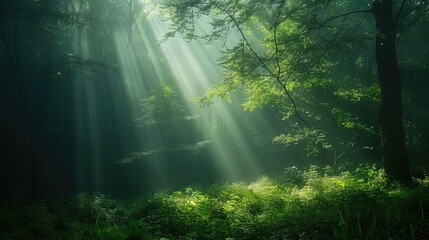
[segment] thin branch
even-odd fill
[[[398,24],[400,20],[401,15],[403,11],[406,1],[407,0],[403,0],[402,2],[399,10],[396,17],[396,24]]]
[[[281,73],[282,73],[280,61],[279,52],[279,48],[277,38],[277,26],[276,28],[275,26],[273,35],[275,47],[275,56],[277,67],[277,77],[275,78],[280,79],[281,77]]]
[[[265,62],[254,49],[241,28],[234,16],[225,9],[220,6],[216,3],[215,2],[216,7],[226,14],[233,22],[249,49],[252,53],[262,65],[264,69],[268,71],[270,75],[274,77],[278,83],[282,86],[284,92],[291,102],[295,113],[300,120],[310,128],[310,124],[302,117],[297,109],[297,108],[296,104],[294,100],[287,89],[287,87],[279,78],[268,66]]]
[[[413,19],[404,26],[403,29],[408,29],[412,26],[418,21],[419,21],[419,19],[426,15],[429,11],[429,6],[423,9],[422,13],[418,15]],[[411,12],[407,14],[410,14],[414,11],[409,11]]]
[[[327,19],[320,24],[322,26],[329,22],[339,18],[346,17],[350,15],[356,14],[359,13],[370,13],[373,11],[370,9],[365,9],[363,10],[359,10],[353,11],[338,15],[334,16],[331,17]]]

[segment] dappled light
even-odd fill
[[[59,211],[66,215],[69,231],[76,237],[85,238],[85,232],[98,239],[251,239],[283,238],[336,239],[388,239],[394,236],[404,240],[419,236],[425,236],[427,229],[427,207],[419,199],[428,199],[429,178],[418,180],[413,190],[399,186],[386,185],[386,176],[383,170],[378,170],[374,165],[362,165],[349,172],[343,167],[343,172],[335,171],[328,167],[323,169],[313,165],[306,169],[292,167],[285,169],[284,173],[275,178],[263,176],[251,182],[240,182],[223,185],[215,185],[204,190],[192,187],[169,193],[160,193],[147,197],[124,200],[100,193],[82,193],[67,199],[69,203],[66,207],[63,202],[53,199],[47,202],[37,202],[18,210],[30,216],[46,219],[42,228],[36,230],[41,234],[49,236],[68,237],[62,232],[58,231],[52,220],[58,217]],[[22,228],[17,237],[27,238],[39,223],[34,220]],[[20,214],[14,215],[5,210],[0,217],[1,221],[16,222],[22,221]],[[11,203],[17,206],[23,203]]]
[[[429,237],[429,179],[429,111],[426,92],[429,73],[429,49],[424,40],[428,36],[429,4],[427,0],[405,1],[297,0],[89,0],[45,1],[5,0],[0,5],[0,190],[0,239],[226,239],[425,239]]]

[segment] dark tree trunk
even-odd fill
[[[396,41],[396,23],[393,14],[392,0],[375,0],[372,7],[373,12],[375,16],[377,32],[376,39],[376,57],[378,73],[378,77],[381,90],[381,103],[379,117],[381,130],[384,160],[384,165],[387,176],[391,179],[406,183],[411,183],[410,172],[402,120],[402,106],[401,85],[397,61],[395,41]]]

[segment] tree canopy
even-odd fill
[[[202,104],[208,104],[216,97],[229,99],[231,93],[238,91],[246,94],[242,106],[249,111],[267,106],[273,106],[279,110],[292,128],[289,132],[280,135],[273,140],[287,145],[302,141],[307,143],[308,154],[330,154],[335,164],[339,158],[350,152],[373,148],[363,143],[364,139],[377,137],[378,131],[377,125],[381,126],[381,135],[387,172],[392,179],[409,181],[408,162],[405,146],[405,138],[402,134],[401,97],[400,88],[399,72],[388,75],[388,68],[398,69],[388,61],[396,61],[396,46],[386,47],[387,42],[397,42],[396,35],[407,34],[427,13],[428,9],[426,1],[386,1],[382,3],[367,1],[286,1],[282,0],[264,1],[259,0],[243,1],[191,0],[193,1],[165,1],[164,7],[171,21],[172,31],[166,37],[182,34],[190,39],[201,38],[211,41],[220,40],[224,53],[221,59],[221,65],[226,69],[223,81],[205,94],[201,99]],[[378,125],[376,114],[365,115],[355,109],[374,109],[380,102],[382,106]],[[370,48],[376,38],[376,52]],[[383,29],[389,24],[393,25],[388,29]],[[359,130],[357,134],[349,129]]]

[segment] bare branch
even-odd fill
[[[334,16],[331,17],[327,19],[321,23],[322,26],[328,23],[329,22],[339,18],[346,17],[354,14],[363,13],[370,13],[373,11],[370,9],[366,9],[362,10],[358,10]]]

